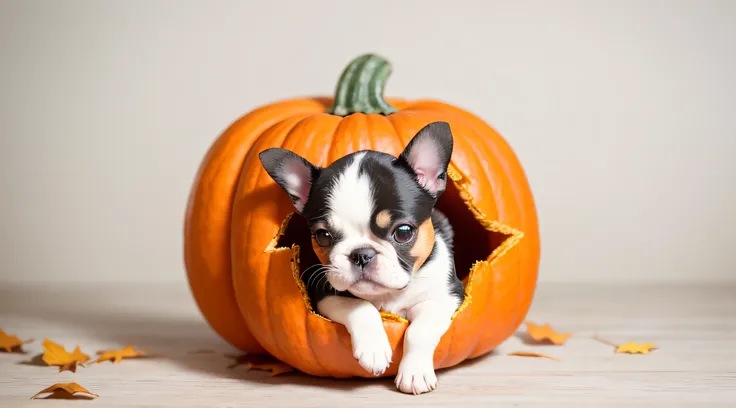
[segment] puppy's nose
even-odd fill
[[[376,256],[377,252],[372,248],[366,247],[364,248],[359,248],[352,251],[349,256],[350,261],[354,264],[362,268],[363,268]]]

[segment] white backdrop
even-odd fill
[[[184,282],[181,247],[182,219],[190,184],[200,161],[211,142],[230,122],[258,105],[293,96],[331,93],[343,66],[358,53],[377,52],[394,63],[387,96],[439,98],[477,113],[505,136],[523,162],[537,199],[542,232],[541,280],[566,282],[687,281],[736,280],[733,253],[736,235],[736,1],[625,0],[599,1],[268,1],[23,1],[0,1],[0,281]]]

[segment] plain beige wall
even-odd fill
[[[371,1],[252,1],[17,1],[1,1],[0,19],[0,281],[185,281],[181,251],[182,219],[190,184],[203,154],[224,126],[254,107],[286,97],[331,93],[344,64],[359,53],[377,52],[390,59],[395,67],[386,92],[393,96],[438,98],[474,111],[504,134],[523,162],[537,199],[543,242],[541,281],[694,281],[735,280],[736,189],[736,1]]]

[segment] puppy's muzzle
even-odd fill
[[[351,262],[362,270],[376,257],[377,253],[373,248],[367,247],[359,248],[352,251],[348,257]]]

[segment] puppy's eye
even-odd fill
[[[411,225],[403,224],[397,227],[394,231],[393,236],[395,240],[399,243],[406,243],[410,241],[414,238],[415,233],[415,229]]]
[[[331,245],[333,241],[331,234],[326,230],[325,229],[322,229],[315,231],[314,236],[316,241],[319,246],[323,247],[327,247]]]

